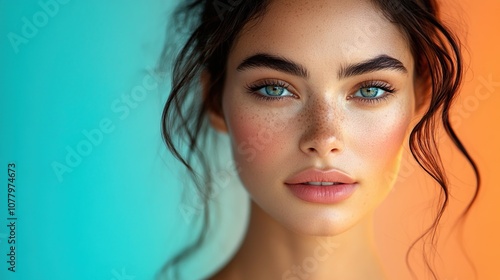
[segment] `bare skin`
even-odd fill
[[[210,118],[214,128],[229,135],[240,178],[252,200],[251,220],[241,248],[226,266],[214,275],[212,279],[315,279],[336,279],[349,280],[386,279],[374,245],[373,226],[373,213],[390,191],[394,182],[388,179],[398,172],[402,150],[415,114],[415,96],[414,63],[408,44],[398,28],[387,20],[369,0],[342,0],[288,1],[274,0],[258,23],[249,25],[241,32],[230,53],[227,64],[227,74],[223,92],[223,112],[213,113]],[[337,203],[312,203],[300,199],[287,188],[285,182],[295,174],[308,168],[340,170],[356,180],[358,187],[350,197]],[[248,59],[262,53],[285,59],[301,70],[292,73],[272,61],[244,66]],[[392,66],[367,70],[370,61]],[[347,71],[358,67],[357,71]]]
[[[248,232],[240,249],[230,262],[211,279],[218,280],[230,279],[234,280],[255,279],[347,279],[386,279],[385,273],[376,251],[373,239],[371,221],[367,219],[359,223],[347,233],[332,237],[319,236],[321,237],[305,236],[290,231],[282,226],[264,212],[257,205],[252,205],[251,219]]]

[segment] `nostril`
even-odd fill
[[[333,148],[329,149],[327,148],[323,149],[319,148],[320,149],[313,147],[309,147],[308,149],[307,147],[307,152],[311,154],[316,154],[320,156],[325,156],[330,153],[335,153],[337,150],[337,148]]]
[[[333,135],[322,135],[306,134],[301,140],[300,144],[300,148],[302,152],[310,155],[322,156],[326,156],[330,154],[337,153],[341,150],[342,146],[341,142]]]

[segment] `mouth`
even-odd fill
[[[327,186],[345,184],[354,184],[357,182],[352,177],[345,173],[336,169],[325,170],[327,171],[316,169],[307,169],[292,176],[284,182],[288,185],[302,185],[323,186]]]
[[[305,183],[300,183],[304,185],[321,186],[325,186],[340,185],[344,183],[338,182],[303,182]]]
[[[285,184],[293,195],[303,201],[321,204],[336,204],[349,198],[356,190],[358,186],[357,181],[345,173],[335,169],[324,171],[316,169],[308,169],[294,175],[285,181]]]

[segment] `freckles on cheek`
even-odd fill
[[[375,158],[385,162],[394,160],[403,145],[410,119],[401,112],[397,112],[390,114],[386,114],[381,118],[375,118],[366,120],[360,125],[355,126],[357,131],[353,132],[356,138],[357,139],[353,139],[357,151],[364,157]]]
[[[278,154],[286,141],[282,133],[286,124],[271,114],[261,114],[242,112],[235,112],[232,116],[230,125],[234,156],[237,162],[243,166],[248,165],[265,167],[267,164],[272,163],[272,159],[276,159]]]

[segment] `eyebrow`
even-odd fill
[[[357,75],[360,75],[381,70],[394,70],[399,71],[406,74],[408,71],[401,61],[397,60],[397,59],[384,54],[385,55],[380,55],[372,59],[367,60],[359,63],[341,67],[341,68],[338,74],[338,79],[346,78]]]
[[[238,65],[237,70],[242,71],[249,69],[263,67],[268,68],[287,73],[304,78],[308,78],[309,74],[306,68],[300,64],[281,56],[263,53],[258,53],[247,58],[240,64]],[[354,64],[345,66],[342,66],[338,74],[339,79],[347,78],[352,76],[359,75],[382,70],[395,70],[406,74],[408,71],[400,60],[384,54],[371,59]]]
[[[284,57],[273,55],[271,54],[259,53],[246,58],[237,68],[238,71],[243,71],[247,69],[263,67],[268,68],[287,73],[304,78],[308,78],[309,74],[305,67]]]

